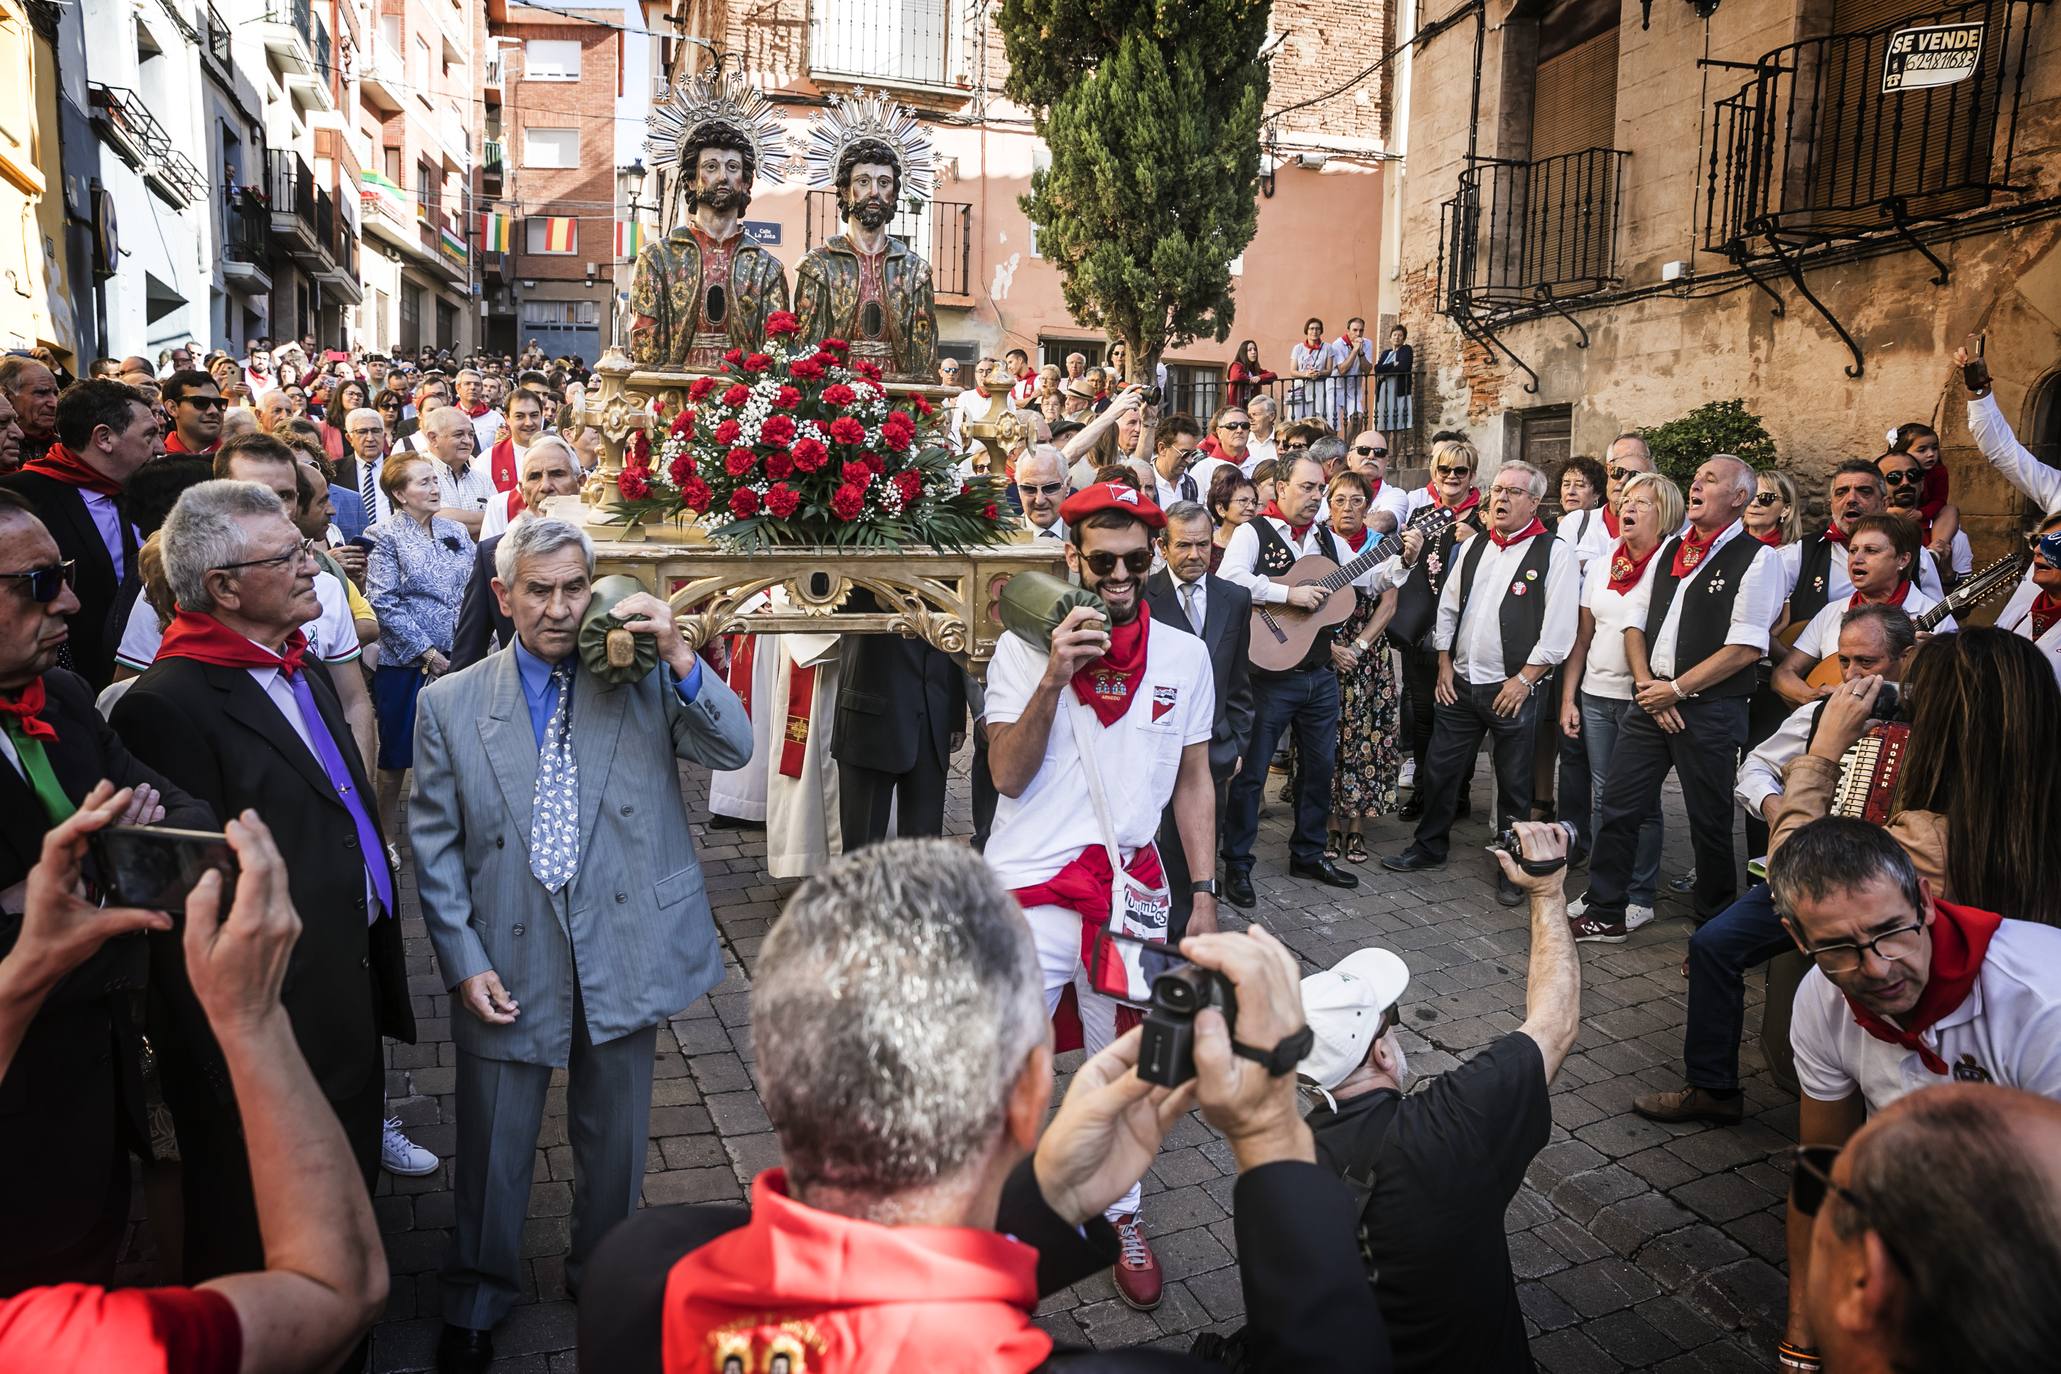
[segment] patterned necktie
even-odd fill
[[[1182,586],[1181,592],[1185,613],[1196,635],[1201,636],[1203,632],[1203,617],[1196,600],[1199,585],[1193,581]]]
[[[1179,483],[1179,493],[1182,500],[1191,502],[1198,499],[1198,486],[1192,475],[1184,473]]]
[[[367,524],[376,523],[380,520],[378,501],[378,484],[374,461],[362,459],[359,462],[360,494],[365,509]]]
[[[572,747],[570,709],[572,660],[567,659],[552,667],[551,683],[556,699],[539,748],[536,786],[533,800],[530,863],[532,874],[547,891],[557,893],[572,879],[578,864],[578,824],[579,812],[577,766]]]

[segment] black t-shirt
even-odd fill
[[[1512,1031],[1460,1066],[1399,1101],[1394,1091],[1372,1092],[1309,1114],[1320,1164],[1361,1177],[1371,1161],[1375,1183],[1362,1215],[1376,1273],[1375,1296],[1388,1328],[1397,1371],[1458,1371],[1486,1374],[1533,1370],[1506,1243],[1505,1214],[1531,1160],[1548,1141],[1552,1119],[1541,1051],[1527,1034]]]

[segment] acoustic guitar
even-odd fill
[[[1348,619],[1354,608],[1354,599],[1335,594],[1401,550],[1404,532],[1413,529],[1421,532],[1427,544],[1455,520],[1453,511],[1429,505],[1418,512],[1404,526],[1371,545],[1343,567],[1323,555],[1304,555],[1283,573],[1269,580],[1292,588],[1313,583],[1332,593],[1317,610],[1303,610],[1284,604],[1255,604],[1251,622],[1249,659],[1253,666],[1265,671],[1282,672],[1294,669],[1307,657],[1319,633]]]
[[[1956,616],[2016,584],[2029,558],[2027,554],[2008,555],[1965,579],[1932,608],[1913,617],[1914,626],[1919,633],[1927,633],[1950,616]],[[1843,678],[1837,652],[1826,654],[1805,678],[1807,685],[1816,688],[1839,685]]]

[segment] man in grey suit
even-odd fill
[[[553,1068],[568,1068],[567,1104],[576,1178],[567,1286],[574,1290],[592,1247],[637,1204],[645,1162],[656,1028],[721,981],[719,946],[681,797],[676,758],[723,770],[744,766],[752,752],[752,729],[737,696],[683,644],[666,603],[645,593],[616,606],[630,630],[655,636],[661,664],[638,682],[613,687],[580,668],[574,642],[591,593],[593,549],[584,534],[564,521],[528,519],[500,538],[493,591],[516,629],[511,646],[424,689],[417,712],[415,784],[408,816],[422,910],[453,1003],[452,1032],[458,1049],[456,1227],[445,1273],[440,1371],[482,1370],[492,1358],[491,1330],[516,1302],[534,1156]]]
[[[1214,532],[1207,509],[1199,503],[1182,501],[1166,508],[1161,551],[1166,565],[1144,584],[1145,602],[1152,619],[1194,633],[1205,642],[1213,666],[1216,712],[1209,753],[1220,827],[1228,788],[1251,737],[1255,707],[1249,672],[1250,592],[1208,572]],[[1193,890],[1170,803],[1162,819],[1159,849],[1168,874],[1173,903],[1169,938],[1176,941],[1185,933],[1209,933],[1189,925]],[[1214,872],[1197,879],[1214,882]]]

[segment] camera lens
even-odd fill
[[[1160,975],[1153,982],[1153,999],[1155,1006],[1169,1012],[1180,1014],[1193,1014],[1209,1004],[1208,974],[1202,969],[1193,965],[1184,965]]]

